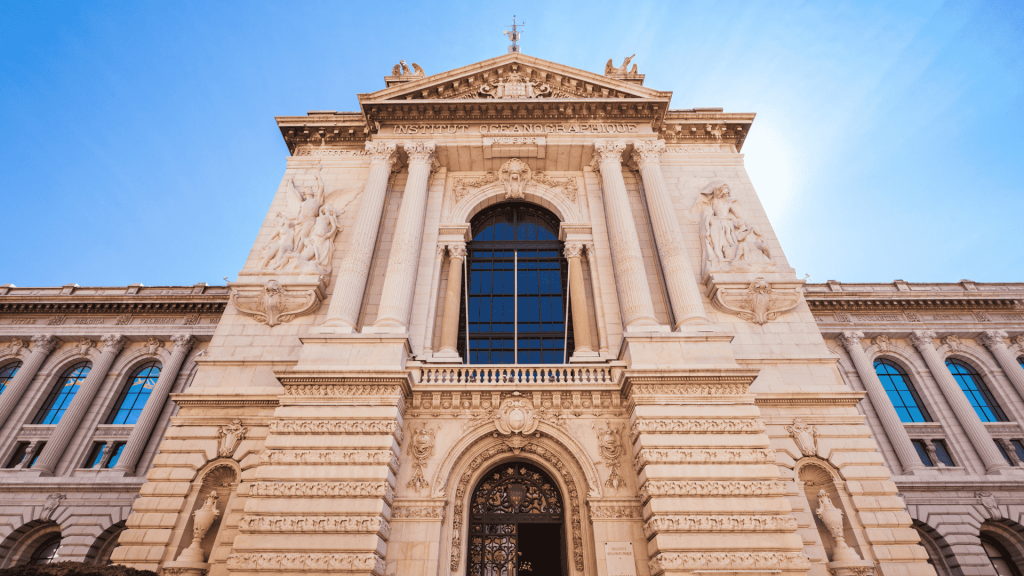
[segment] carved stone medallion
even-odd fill
[[[310,288],[298,290],[283,286],[276,280],[269,280],[263,287],[249,286],[232,289],[230,301],[240,313],[253,317],[257,322],[264,323],[271,327],[288,322],[298,317],[315,312],[319,307],[321,299],[317,290]]]

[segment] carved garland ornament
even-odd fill
[[[660,533],[689,532],[795,532],[798,528],[796,519],[790,516],[770,515],[668,515],[654,517],[645,524],[644,529],[645,538],[650,539]]]
[[[625,485],[625,481],[618,473],[619,465],[619,460],[624,451],[621,439],[622,432],[620,428],[613,426],[610,422],[606,420],[606,428],[599,429],[597,432],[599,453],[604,463],[609,469],[609,474],[608,478],[605,482],[605,486],[611,488],[616,491],[620,488]]]
[[[809,558],[804,552],[730,552],[728,553],[660,553],[649,562],[650,575],[655,576],[669,570],[734,570],[768,569],[775,570],[807,570],[811,566]]]
[[[421,428],[413,428],[412,436],[412,440],[408,446],[407,451],[414,461],[415,470],[414,477],[407,483],[407,487],[417,491],[430,487],[428,482],[423,475],[423,469],[434,454],[435,450],[435,431],[425,426]]]
[[[378,534],[385,540],[389,538],[391,529],[387,521],[379,516],[258,516],[244,516],[239,520],[238,527],[240,531],[251,533],[363,533]]]
[[[639,492],[641,499],[645,503],[654,497],[724,496],[785,496],[785,484],[779,481],[648,481],[641,488]]]
[[[717,290],[712,300],[715,307],[751,322],[761,325],[775,319],[781,314],[795,309],[800,301],[802,294],[799,288],[788,288],[780,289],[774,288],[763,278],[757,278],[744,289],[740,289],[723,287]]]
[[[385,576],[385,561],[374,553],[361,554],[355,553],[252,553],[250,554],[231,554],[227,560],[227,567],[231,570],[246,570],[303,571],[307,570],[326,571],[334,570],[357,571],[368,571],[379,576]]]
[[[356,498],[383,498],[389,505],[393,502],[395,495],[393,489],[389,483],[385,482],[277,482],[259,481],[251,484],[249,490],[249,496],[264,497],[333,497]]]
[[[269,280],[262,288],[254,287],[233,288],[230,297],[231,302],[239,312],[271,327],[288,322],[298,317],[313,313],[319,308],[321,301],[315,289],[296,290],[284,287],[276,280]]]
[[[775,464],[775,451],[771,449],[642,449],[634,459],[634,469],[639,474],[643,467],[650,464]]]
[[[579,492],[569,470],[553,452],[529,442],[520,449],[535,454],[551,464],[562,476],[568,490],[568,497],[567,501],[570,512],[571,533],[573,544],[574,565],[577,571],[584,571],[582,539],[582,526],[579,502]],[[461,549],[462,527],[465,515],[463,503],[471,476],[483,463],[495,456],[513,450],[506,444],[500,444],[487,449],[473,459],[461,477],[455,493],[452,548],[450,567],[452,572],[457,572],[461,559]]]

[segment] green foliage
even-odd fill
[[[78,562],[59,562],[43,565],[24,565],[0,570],[0,576],[156,576],[155,572],[144,570],[140,570],[121,565],[107,565],[103,566]]]

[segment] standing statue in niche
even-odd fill
[[[762,271],[776,265],[767,243],[754,227],[747,224],[738,207],[738,201],[732,198],[729,185],[718,180],[709,184],[698,196],[690,210],[690,219],[699,219],[702,242],[702,278],[714,272],[733,272]]]

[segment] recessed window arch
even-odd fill
[[[959,360],[947,359],[946,365],[980,418],[984,422],[1004,422],[1008,420],[1005,414],[976,370],[968,364]]]
[[[474,235],[467,247],[467,295],[461,304],[458,352],[472,364],[557,364],[566,362],[566,350],[573,350],[572,326],[566,306],[568,265],[563,255],[563,243],[558,239],[559,219],[541,206],[523,202],[503,202],[483,210],[472,219],[471,226]]]
[[[13,379],[22,364],[19,360],[8,364],[0,368],[0,395],[4,391],[6,387]]]
[[[981,544],[993,568],[998,576],[1021,576],[1021,572],[1017,567],[1011,553],[1007,547],[1001,542],[988,533],[984,531],[980,535]]]
[[[62,539],[60,533],[55,533],[45,538],[36,548],[30,557],[29,564],[34,565],[48,564],[61,561],[58,551],[60,547]]]
[[[895,362],[884,358],[875,359],[874,366],[877,375],[888,395],[902,422],[928,422],[932,421],[928,412],[909,377],[901,366]]]
[[[151,361],[136,369],[132,376],[122,388],[120,395],[105,423],[110,424],[135,424],[139,417],[159,377],[161,369],[160,363]]]
[[[55,383],[42,407],[34,419],[32,424],[57,424],[74,398],[81,384],[88,375],[92,367],[91,362],[83,361],[68,368]]]

